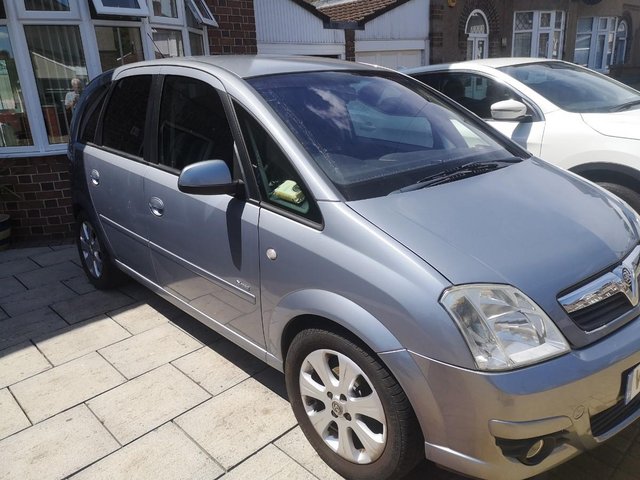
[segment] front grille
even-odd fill
[[[638,395],[629,404],[625,404],[624,398],[612,407],[591,417],[591,427],[593,437],[598,437],[608,432],[635,414],[640,407],[640,395]]]
[[[618,293],[606,299],[582,309],[573,312],[569,314],[570,318],[584,331],[591,331],[601,327],[609,323],[629,311],[633,308],[628,299],[624,294]]]

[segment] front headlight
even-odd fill
[[[568,344],[556,326],[542,310],[530,299],[516,288],[510,286],[487,284],[475,284],[451,287],[444,292],[440,300],[441,303],[458,325],[474,357],[478,368],[482,370],[507,370],[535,363],[570,351]]]

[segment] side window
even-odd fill
[[[267,202],[290,211],[316,223],[323,222],[318,208],[311,196],[308,189],[289,160],[265,129],[247,112],[242,108],[236,105],[236,110],[241,128],[250,156],[253,170],[263,198]]]
[[[164,81],[160,110],[158,141],[158,160],[160,164],[178,171],[190,164],[206,160],[218,159],[225,161],[233,173],[233,138],[219,93],[215,88],[199,80],[176,76],[167,76]]]
[[[148,102],[152,79],[151,75],[139,75],[125,78],[117,82],[104,115],[103,128],[103,145],[134,156],[143,157],[144,137]]]
[[[81,120],[80,133],[80,140],[83,144],[95,142],[95,136],[99,118],[109,85],[104,85],[104,87],[94,91],[90,97],[86,100],[87,104],[86,110]]]
[[[523,102],[522,98],[509,87],[492,79],[480,75],[468,73],[449,73],[441,86],[440,90],[445,94],[483,119],[491,119],[491,105],[497,102],[511,99]]]

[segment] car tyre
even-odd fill
[[[114,265],[109,254],[94,225],[87,215],[82,211],[78,216],[76,224],[76,240],[78,251],[83,268],[90,282],[98,289],[109,289],[117,287],[124,282],[125,276]]]
[[[600,182],[599,185],[609,191],[623,200],[627,203],[640,215],[640,193],[637,192],[625,186],[613,183]]]
[[[424,457],[422,434],[409,400],[395,378],[375,355],[360,345],[335,333],[318,329],[309,329],[301,332],[293,340],[288,351],[285,364],[285,376],[288,394],[295,415],[304,434],[323,460],[340,475],[351,480],[368,480],[401,479]]]

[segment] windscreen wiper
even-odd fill
[[[458,166],[423,178],[414,184],[396,190],[390,193],[400,193],[412,191],[427,187],[448,183],[502,168],[508,165],[522,161],[523,159],[516,157],[506,159],[489,161],[476,161],[463,164]]]
[[[617,112],[619,112],[627,110],[634,106],[639,105],[640,105],[640,99],[639,99],[622,104],[612,109],[612,111]]]

